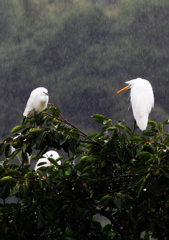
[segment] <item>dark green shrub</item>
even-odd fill
[[[11,132],[14,137],[20,131],[18,149],[10,155],[10,145],[13,141],[13,137],[6,138],[0,145],[0,154],[5,157],[3,164],[0,168],[0,196],[1,200],[0,211],[0,239],[9,239],[13,237],[19,239],[110,239],[141,239],[141,235],[145,239],[149,239],[150,235],[159,239],[168,239],[169,209],[169,133],[163,134],[163,127],[168,121],[163,124],[149,121],[149,129],[142,134],[133,134],[131,130],[120,122],[113,125],[112,120],[102,115],[96,114],[92,116],[101,126],[101,131],[88,136],[70,123],[60,114],[60,110],[51,105],[48,109],[39,116],[38,121],[40,127],[34,127],[34,119],[24,119],[22,125],[14,127]],[[32,160],[40,158],[50,148],[65,151],[68,157],[62,160],[62,164],[58,165],[57,160],[49,159],[53,164],[53,166],[42,168],[37,171],[31,170],[26,165],[22,167],[15,164],[10,164],[10,160],[21,150],[24,154],[36,151],[37,155],[33,155]],[[101,224],[97,219],[98,214],[105,217],[107,221],[106,225]],[[14,196],[18,200],[8,204],[7,199]]]

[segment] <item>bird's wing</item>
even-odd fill
[[[150,88],[145,90],[140,92],[140,91],[131,92],[131,101],[133,109],[136,112],[138,112],[139,116],[142,117],[147,114],[149,114],[151,110],[154,105],[154,98],[153,93]]]
[[[131,91],[131,100],[133,112],[134,117],[137,123],[137,124],[141,130],[145,130],[147,125],[148,117],[151,110],[154,105],[154,98],[153,93],[151,88],[147,88],[147,89],[143,91],[139,91],[139,89],[135,90],[136,91]]]
[[[29,117],[33,116],[35,112],[34,111],[34,100],[36,93],[36,91],[32,91],[32,92],[27,102],[26,107],[23,114],[24,116]]]

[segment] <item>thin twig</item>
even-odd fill
[[[65,123],[69,125],[73,128],[79,131],[83,136],[83,137],[87,137],[87,133],[86,135],[83,131],[80,130],[75,126],[66,120],[60,112],[59,114],[62,119],[60,119],[56,117],[55,116],[56,119]],[[99,147],[103,148],[105,147],[96,141],[90,138],[88,139],[92,142],[89,143],[93,144],[92,143],[99,146]],[[46,113],[45,113],[47,116],[54,117],[53,115]]]

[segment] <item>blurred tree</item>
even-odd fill
[[[0,33],[1,31],[0,40],[0,44],[2,44],[4,42],[9,42],[10,44],[12,34],[15,34],[15,30],[19,21],[20,21],[20,9],[18,9],[18,0],[11,0],[13,1],[7,0],[5,1],[1,0],[0,3],[0,20],[1,18],[0,25]]]

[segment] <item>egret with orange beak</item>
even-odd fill
[[[144,131],[147,127],[148,117],[150,112],[154,105],[154,96],[152,87],[149,81],[141,78],[137,78],[126,82],[128,85],[122,89],[117,92],[118,93],[119,93],[127,89],[131,88],[130,95],[130,99],[132,107],[133,114],[137,124],[140,129],[140,130]]]

